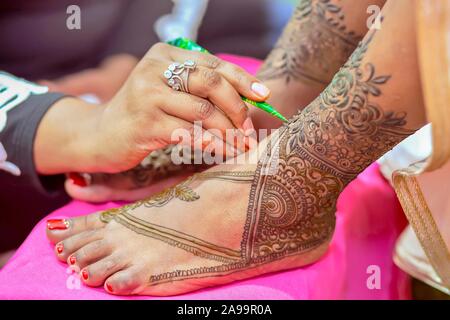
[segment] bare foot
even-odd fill
[[[255,276],[265,273],[306,265],[317,260],[326,250],[334,228],[335,199],[343,184],[337,179],[307,167],[308,163],[297,157],[282,156],[282,165],[268,166],[279,154],[272,152],[256,165],[252,164],[241,165],[225,164],[195,175],[187,180],[148,199],[123,207],[88,216],[74,223],[71,231],[74,235],[57,244],[55,248],[58,258],[78,267],[86,284],[92,286],[104,285],[108,292],[123,295],[131,294],[172,295]],[[247,163],[258,163],[256,150],[240,157],[247,157]],[[278,149],[278,142],[274,134],[269,150]],[[288,131],[283,129],[282,144],[286,147]],[[79,233],[80,228],[90,229]],[[107,222],[104,228],[98,228]]]

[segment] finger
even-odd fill
[[[168,89],[168,96],[170,93],[170,98],[164,101],[160,108],[169,114],[175,117],[180,118],[189,122],[200,121],[202,122],[202,126],[206,129],[220,129],[224,135],[227,129],[235,129],[235,128],[231,121],[217,108],[209,101],[205,99],[187,93],[171,90],[173,89]]]
[[[219,73],[211,69],[203,67],[198,67],[191,72],[188,81],[189,90],[191,94],[201,97],[206,98],[223,111],[225,115],[229,118],[236,128],[242,129],[244,132],[250,129],[249,124],[247,119],[249,118],[247,105],[242,100],[238,93],[228,81]]]
[[[182,146],[189,146],[195,150],[203,150],[209,146],[212,143],[213,139],[204,139],[204,137],[214,136],[216,138],[213,142],[221,141],[221,146],[226,144],[226,148],[217,148],[217,154],[229,157],[239,154],[238,150],[232,145],[228,145],[226,142],[226,138],[219,131],[218,133],[211,130],[206,131],[200,126],[167,114],[164,123],[156,130],[159,130],[159,136],[163,137],[168,140],[172,144],[179,144]]]
[[[248,98],[258,101],[266,100],[270,94],[270,90],[255,77],[250,74],[240,67],[207,53],[189,51],[171,46],[167,49],[171,60],[181,63],[188,59],[196,62],[198,66],[202,66],[216,71],[222,74],[233,87],[242,95]]]

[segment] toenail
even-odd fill
[[[61,254],[63,251],[63,245],[64,244],[60,243],[56,245],[56,250],[58,254]]]
[[[74,173],[69,173],[69,178],[73,184],[81,187],[85,187],[89,185],[90,181],[90,175],[86,174]]]
[[[65,230],[69,228],[69,221],[65,219],[49,219],[51,220],[47,220],[47,228],[50,230]]]
[[[69,261],[70,264],[73,265],[76,263],[76,259],[75,256],[70,256]]]
[[[83,269],[81,273],[84,280],[87,280],[89,276],[87,270]]]
[[[113,286],[107,283],[106,284],[107,291],[112,292],[114,292],[112,287]]]

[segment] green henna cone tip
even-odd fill
[[[168,41],[167,43],[173,46],[181,48],[186,50],[193,51],[201,52],[205,53],[209,53],[210,52],[193,41],[187,38],[180,37],[173,40]]]
[[[269,104],[265,102],[257,102],[249,99],[245,97],[241,96],[242,100],[276,117],[284,122],[285,122],[289,121],[280,113],[273,107]]]
[[[181,48],[187,50],[201,52],[206,53],[210,52],[193,41],[187,38],[180,37],[173,40],[168,41],[167,43],[173,46]],[[269,104],[265,102],[257,102],[249,99],[245,97],[241,96],[242,100],[276,117],[284,122],[289,121],[285,117]]]

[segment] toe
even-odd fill
[[[117,295],[130,295],[138,293],[137,291],[144,286],[146,282],[144,278],[143,278],[146,273],[139,269],[131,267],[120,271],[115,273],[106,280],[104,286],[105,290],[109,293]]]
[[[104,239],[91,242],[77,250],[76,252],[69,256],[68,261],[69,263],[74,262],[77,267],[81,269],[100,260],[101,259],[111,254],[112,249],[110,244]]]
[[[121,270],[126,267],[127,261],[124,257],[117,254],[112,255],[107,257],[88,266],[81,270],[81,275],[84,283],[90,286],[98,286],[102,285],[107,278],[113,274]]]
[[[55,252],[58,259],[62,261],[70,260],[71,264],[75,264],[74,260],[68,258],[75,252],[81,248],[92,242],[99,240],[103,238],[104,229],[103,228],[97,229],[85,231],[74,235],[56,244],[55,248]]]
[[[53,219],[47,220],[47,237],[52,243],[56,243],[61,241],[75,234],[88,230],[96,229],[101,228],[105,225],[100,219],[100,212],[68,219]]]
[[[65,184],[65,189],[68,194],[73,198],[79,200],[88,202],[97,203],[109,201],[114,201],[116,197],[115,196],[115,190],[105,185],[92,184],[88,186],[82,187],[75,184],[68,179]]]

